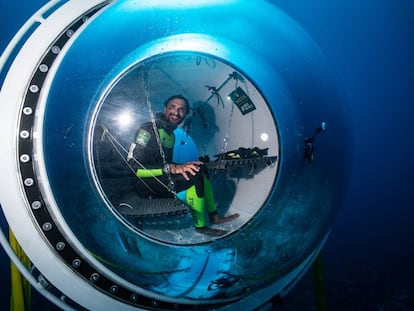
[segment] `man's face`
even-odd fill
[[[175,125],[177,125],[182,122],[187,113],[187,108],[186,104],[184,100],[179,98],[175,98],[171,100],[170,100],[166,107],[164,112],[166,117],[169,122]]]

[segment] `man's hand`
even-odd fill
[[[196,161],[190,161],[192,162],[188,162],[181,164],[170,164],[171,175],[172,174],[180,174],[187,180],[189,180],[189,176],[188,174],[195,176],[200,169],[200,165],[204,164],[202,163],[204,162]]]

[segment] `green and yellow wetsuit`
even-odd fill
[[[159,142],[157,140],[152,122],[145,123],[137,132],[132,153],[134,159],[129,160],[130,164],[134,169],[138,178],[138,192],[145,197],[149,196],[154,197],[173,197],[173,192],[169,190],[164,186],[170,184],[170,178],[173,183],[173,189],[176,194],[186,190],[185,202],[190,208],[196,228],[204,228],[207,224],[207,215],[213,217],[217,212],[211,184],[208,178],[207,169],[200,170],[195,176],[190,175],[190,180],[187,181],[181,174],[169,174],[164,171],[164,163],[172,164],[175,139],[174,130],[177,128],[169,122],[162,113],[157,113],[155,121],[156,127],[158,132]],[[164,155],[164,159],[161,154],[160,149],[160,144]],[[140,166],[137,161],[142,165]]]

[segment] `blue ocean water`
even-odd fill
[[[411,159],[414,143],[414,131],[410,128],[414,120],[413,98],[414,94],[414,39],[410,31],[414,23],[412,16],[414,4],[408,0],[388,1],[384,0],[350,1],[304,1],[298,0],[282,1],[272,1],[297,21],[318,43],[342,81],[352,113],[352,122],[355,138],[353,165],[351,182],[346,199],[338,215],[331,234],[323,252],[324,272],[327,289],[327,301],[332,310],[414,310],[414,270],[412,266],[414,259],[412,212],[414,165]],[[0,51],[4,49],[11,37],[29,16],[46,1],[25,0],[17,3],[4,2],[0,3],[1,25]],[[310,272],[285,299],[283,310],[314,310],[312,278]],[[2,251],[1,288],[7,288],[7,260]],[[7,308],[8,292],[1,291],[1,307]],[[32,310],[45,310],[46,303],[40,298]],[[338,149],[350,148],[338,140]]]
[[[274,1],[300,23],[313,37],[323,50],[338,73],[346,90],[353,117],[353,127],[355,135],[354,163],[349,193],[339,214],[324,252],[325,271],[329,305],[336,310],[411,310],[414,306],[413,260],[414,252],[412,217],[413,213],[412,193],[413,189],[414,166],[410,159],[414,146],[414,134],[411,127],[414,120],[412,100],[414,93],[414,40],[410,34],[413,23],[411,16],[414,5],[411,1],[311,1]],[[348,148],[339,142],[337,148]]]

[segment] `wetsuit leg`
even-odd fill
[[[216,214],[217,214],[216,202],[214,196],[212,185],[209,179],[204,176],[203,175],[204,183],[204,184],[205,206],[206,210],[210,217],[215,215]]]
[[[176,192],[186,190],[185,202],[190,208],[191,213],[193,218],[194,224],[196,228],[201,228],[207,225],[205,212],[204,183],[204,179],[203,174],[200,172],[194,176],[190,176],[190,180],[186,181],[182,175],[174,175],[174,187]]]
[[[204,182],[203,175],[200,171],[195,175],[189,175],[189,180],[186,180],[181,174],[173,175],[171,176],[174,184],[174,188],[177,193],[190,188],[190,187],[195,186],[197,195],[200,197],[204,197]]]

